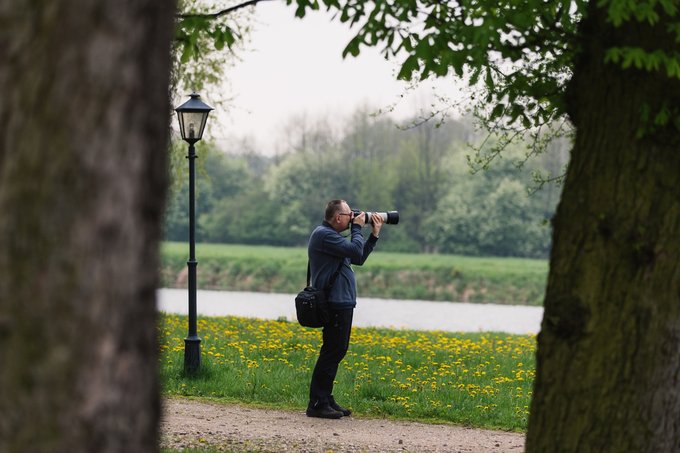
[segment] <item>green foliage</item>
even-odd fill
[[[464,79],[482,95],[473,100],[475,114],[487,125],[493,128],[499,138],[494,151],[487,156],[489,160],[497,157],[510,143],[531,139],[533,155],[540,154],[548,142],[546,135],[558,137],[569,127],[563,120],[566,114],[565,91],[579,47],[579,26],[590,2],[583,0],[477,0],[469,2],[443,2],[436,0],[402,0],[369,2],[364,0],[286,0],[287,4],[296,6],[295,15],[301,17],[321,6],[338,13],[339,20],[354,27],[356,34],[345,47],[344,55],[358,55],[363,46],[380,46],[385,57],[399,59],[402,67],[397,77],[407,80],[453,75]],[[201,57],[207,41],[217,48],[231,47],[240,36],[237,13],[244,5],[255,4],[256,0],[231,6],[216,13],[186,13],[179,16],[177,35],[182,62]],[[671,78],[680,78],[680,55],[667,43],[680,42],[680,21],[671,21],[662,38],[642,46],[611,45],[604,49],[606,62],[618,65],[622,68],[657,72]],[[665,16],[675,18],[678,13],[677,2],[672,0],[631,1],[627,0],[597,0],[596,6],[605,11],[609,21],[616,27],[631,21],[652,27]],[[665,106],[648,106],[638,130],[638,137],[666,123],[680,127],[680,112]],[[199,8],[188,0],[182,4],[182,11],[195,11]],[[291,226],[293,236],[298,234],[297,227]],[[194,80],[193,85],[201,84],[200,77]]]
[[[232,196],[239,192],[242,183],[239,179],[245,166],[237,161],[226,160],[223,154],[215,149],[210,142],[203,141],[196,143],[196,197],[202,208],[212,211],[212,204],[224,196]],[[189,190],[187,150],[187,143],[180,140],[171,142],[170,149],[170,170],[171,184],[165,218],[165,237],[181,240],[188,238],[188,208]]]
[[[226,44],[230,50],[239,35],[236,32],[230,25],[221,23],[208,17],[200,17],[188,15],[179,18],[175,31],[175,40],[181,49],[180,53],[181,55],[180,59],[181,63],[186,64],[192,59],[197,61],[201,58],[205,44],[205,40],[209,40],[214,46],[215,50],[222,50]]]
[[[605,61],[620,65],[624,70],[633,67],[637,69],[643,69],[647,71],[660,71],[670,78],[680,78],[680,54],[676,53],[671,54],[668,52],[658,49],[651,52],[639,47],[612,47],[607,50],[605,57]]]
[[[563,93],[574,49],[572,40],[586,3],[582,1],[542,1],[486,0],[458,3],[429,0],[398,0],[391,2],[324,1],[328,9],[340,12],[340,21],[359,26],[356,35],[345,48],[344,54],[358,55],[362,46],[382,46],[382,51],[386,58],[398,58],[403,62],[398,77],[405,80],[414,78],[425,79],[432,75],[442,77],[452,73],[459,77],[469,76],[471,85],[484,84],[487,93],[482,103],[492,106],[488,119],[492,121],[507,116],[510,123],[526,128],[549,123],[564,113]],[[310,2],[296,0],[299,16]]]
[[[541,223],[551,217],[560,191],[552,183],[530,197],[524,189],[529,185],[532,174],[560,174],[566,161],[565,156],[544,154],[532,164],[524,164],[521,151],[514,151],[504,160],[483,173],[470,175],[464,158],[468,150],[462,141],[475,136],[468,122],[452,121],[439,125],[427,122],[406,130],[400,129],[390,120],[370,118],[365,111],[358,111],[352,117],[343,135],[335,136],[323,121],[316,125],[305,125],[291,131],[292,149],[285,155],[268,159],[229,155],[219,152],[206,142],[198,151],[200,169],[197,180],[198,240],[206,242],[304,246],[312,229],[320,222],[326,202],[334,198],[344,198],[355,208],[372,211],[399,210],[402,220],[399,226],[388,226],[382,229],[381,249],[401,252],[436,251],[484,255],[545,257],[549,246],[549,228]],[[188,236],[186,158],[186,150],[183,144],[175,153],[182,166],[166,214],[166,239],[184,241]],[[487,139],[485,148],[494,145]],[[453,233],[463,228],[466,232]]]
[[[230,93],[223,94],[225,82],[224,75],[230,67],[237,61],[236,52],[242,49],[245,40],[249,33],[250,16],[253,9],[244,8],[245,3],[229,0],[179,0],[172,51],[173,59],[172,83],[171,92],[182,93],[210,91],[212,93],[210,97],[212,107],[224,107],[231,95]],[[217,90],[212,89],[220,85]]]
[[[274,199],[278,200],[280,207],[273,219],[282,229],[281,233],[288,236],[295,243],[305,243],[313,227],[321,221],[326,202],[331,199],[338,198],[338,194],[344,192],[344,176],[342,162],[339,156],[329,151],[323,153],[306,150],[302,150],[288,156],[273,170],[269,174],[265,187]]]
[[[352,129],[338,141],[322,129],[302,131],[294,152],[269,166],[264,175],[244,170],[241,189],[226,196],[202,183],[199,190],[204,196],[199,208],[198,239],[207,241],[301,245],[318,220],[327,199],[346,198],[353,206],[368,210],[398,209],[411,225],[384,231],[386,248],[403,251],[438,250],[484,254],[545,256],[547,248],[547,229],[536,225],[550,217],[553,206],[545,210],[533,209],[534,200],[524,200],[518,185],[503,181],[504,193],[473,190],[469,193],[486,200],[464,198],[470,209],[449,211],[459,225],[467,225],[465,235],[452,235],[437,225],[437,213],[446,209],[442,199],[456,200],[448,188],[450,173],[444,163],[463,148],[455,144],[463,139],[452,134],[453,129],[427,123],[397,135],[396,131],[387,132],[388,121],[370,123],[358,117]],[[476,114],[501,130],[493,148],[481,161],[483,167],[514,141],[523,139],[529,130],[533,136],[533,156],[544,151],[542,128],[564,113],[562,95],[573,50],[571,40],[585,3],[564,1],[548,3],[529,0],[523,2],[486,0],[458,5],[444,2],[405,0],[373,2],[323,1],[325,7],[339,11],[341,20],[359,27],[357,34],[344,52],[357,55],[362,46],[384,45],[383,52],[389,58],[405,58],[400,77],[407,79],[447,75],[469,76],[471,84],[485,87],[480,103],[493,108],[478,107]],[[228,49],[240,33],[236,31],[238,3],[213,14],[203,13],[198,3],[184,3],[177,27],[184,60],[198,57],[207,41]],[[183,194],[174,198],[168,210],[167,238],[180,239],[182,217],[179,207]],[[297,6],[296,14],[301,17],[322,5],[317,1],[287,0]],[[505,214],[522,217],[525,207],[532,213],[522,220],[510,221],[500,216],[493,219],[486,211],[498,208]],[[533,241],[510,234],[513,228],[534,236]],[[477,244],[461,244],[461,237],[472,238]],[[545,174],[541,168],[530,168],[535,175]],[[508,203],[513,193],[515,206]],[[656,123],[665,119],[656,114]]]
[[[675,16],[678,11],[677,1],[669,0],[631,1],[625,0],[598,0],[598,7],[607,7],[609,20],[617,27],[628,21],[634,20],[638,22],[646,22],[650,25],[654,25],[659,21],[661,13],[671,16]]]
[[[467,172],[461,155],[453,155],[445,164],[449,169],[449,182],[447,194],[438,200],[436,212],[425,220],[430,226],[427,231],[427,242],[436,245],[440,252],[475,255],[518,256],[547,256],[550,245],[550,229],[546,221],[552,216],[552,210],[560,193],[550,185],[532,195],[527,194],[527,186],[517,179],[515,173],[518,162],[526,166],[518,149],[506,149],[505,157],[483,172],[478,172],[472,178]],[[527,166],[523,169],[532,173],[536,167]],[[540,162],[534,160],[533,165]]]
[[[583,0],[478,0],[466,2],[444,2],[437,0],[402,0],[369,2],[365,0],[331,0],[323,2],[327,9],[337,12],[340,20],[353,26],[357,32],[344,49],[344,55],[358,56],[363,46],[380,48],[385,57],[397,59],[402,63],[398,78],[408,80],[453,75],[464,80],[483,96],[475,96],[473,109],[482,121],[497,133],[505,135],[492,157],[498,157],[507,143],[532,137],[534,150],[542,143],[546,125],[563,124],[567,113],[566,90],[577,55],[581,48],[579,27],[591,2]],[[633,21],[651,29],[665,17],[670,17],[669,26],[642,46],[616,45],[603,41],[606,61],[626,69],[653,71],[670,78],[680,77],[680,57],[674,44],[680,42],[680,25],[677,0],[632,1],[628,0],[597,0],[596,4],[615,27]],[[657,106],[651,106],[655,121],[640,124],[638,138],[663,122],[668,111],[659,111]],[[318,9],[317,3],[306,0],[287,0],[287,4],[296,4],[298,17],[304,16],[307,9]],[[671,124],[680,126],[680,112],[673,112]],[[558,129],[552,132],[558,137],[564,130]],[[641,35],[647,35],[641,27]]]

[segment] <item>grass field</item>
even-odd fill
[[[547,260],[489,257],[468,257],[452,255],[390,253],[376,250],[364,266],[355,266],[359,292],[362,296],[404,299],[434,300],[534,305],[542,305],[548,266]],[[196,250],[199,288],[269,292],[296,293],[305,285],[307,260],[306,249],[302,247],[297,248],[215,244],[198,244]],[[185,272],[189,246],[185,243],[167,242],[162,246],[162,284],[166,287],[185,287]]]
[[[340,369],[334,393],[337,400],[353,409],[357,416],[380,417],[438,422],[443,421],[476,427],[523,431],[526,427],[534,370],[535,337],[491,333],[471,334],[354,328],[349,352]],[[230,317],[218,318],[198,318],[198,332],[202,340],[203,363],[199,375],[187,377],[182,371],[186,317],[164,315],[159,326],[161,342],[161,372],[164,394],[201,397],[270,407],[302,410],[307,404],[309,379],[320,347],[320,330],[303,328],[294,323]]]

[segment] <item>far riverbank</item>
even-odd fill
[[[438,254],[411,254],[378,251],[372,254],[366,266],[352,266],[357,276],[358,294],[365,297],[387,299],[437,301],[509,305],[542,306],[548,270],[548,260],[522,258],[478,257]],[[196,244],[196,255],[198,260],[197,287],[204,290],[273,293],[287,294],[296,293],[306,285],[307,251],[305,247],[284,247],[220,244]],[[187,288],[187,244],[166,242],[161,249],[161,286],[167,288]]]

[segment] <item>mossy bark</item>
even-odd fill
[[[0,126],[0,444],[0,452],[145,452],[157,450],[159,410],[155,298],[161,218],[165,192],[168,113],[169,51],[173,27],[174,3],[149,0],[49,1],[8,0],[0,3]]]
[[[643,111],[658,112],[666,102],[672,109],[680,105],[680,81],[666,77],[665,71],[627,70],[604,62],[604,50],[613,46],[637,46],[651,50],[665,45],[667,51],[678,52],[680,48],[666,31],[669,20],[665,15],[656,26],[631,22],[613,28],[605,13],[592,3],[582,27],[581,49],[569,88],[568,108],[577,133],[561,201],[554,220],[554,238],[541,334],[538,338],[537,369],[526,447],[526,452],[647,452],[680,451],[680,228],[680,133],[674,124],[654,126],[643,121]]]

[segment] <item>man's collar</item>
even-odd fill
[[[322,225],[331,229],[339,233],[341,233],[348,230],[350,230],[357,224],[352,223],[348,226],[350,227],[346,229],[339,232],[328,222],[326,220],[322,220]]]

